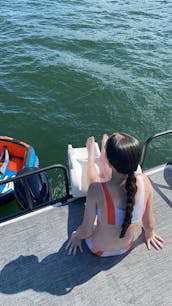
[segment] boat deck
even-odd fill
[[[84,244],[84,254],[77,253],[76,257],[68,256],[65,251],[65,247],[69,236],[81,221],[84,209],[84,200],[81,199],[60,207],[50,206],[28,215],[1,224],[0,275],[0,305],[6,306],[13,305],[21,306],[34,305],[66,305],[114,305],[140,305],[156,305],[165,306],[172,305],[172,228],[171,224],[172,216],[172,173],[164,172],[163,167],[153,169],[148,173],[153,185],[155,191],[154,198],[154,213],[157,223],[156,230],[165,240],[163,251],[157,251],[153,248],[149,251],[146,249],[141,232],[138,232],[138,237],[136,241],[135,246],[128,254],[109,258],[99,258],[90,253]]]

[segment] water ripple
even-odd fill
[[[0,0],[1,9],[0,13],[1,33],[0,39],[1,57],[0,85],[1,127],[2,134],[14,133],[17,138],[24,138],[37,145],[44,160],[45,156],[43,142],[44,135],[52,147],[54,142],[58,143],[59,158],[64,161],[64,149],[68,142],[73,142],[77,145],[90,134],[95,134],[98,140],[103,132],[111,133],[115,129],[127,131],[136,135],[142,140],[159,131],[171,128],[172,106],[172,79],[171,75],[172,67],[172,2],[168,0],[139,1],[85,0],[76,0],[72,1],[64,0],[49,0],[35,1],[31,0],[5,1]],[[54,155],[50,158],[55,159],[56,154],[52,151]],[[152,153],[152,161],[154,157]]]

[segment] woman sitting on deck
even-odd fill
[[[87,172],[90,185],[88,190],[83,221],[76,231],[73,232],[71,238],[68,243],[66,248],[69,255],[76,255],[77,246],[83,253],[81,242],[84,238],[88,247],[94,254],[100,256],[111,256],[123,254],[129,250],[133,245],[135,233],[137,228],[142,225],[145,235],[146,244],[149,250],[152,244],[158,250],[162,248],[163,239],[154,232],[155,220],[153,216],[152,207],[153,189],[148,177],[144,174],[135,172],[137,169],[141,155],[141,150],[140,145],[137,139],[125,133],[115,133],[110,136],[103,135],[101,156],[100,156],[104,173],[104,183],[100,179],[95,166],[94,145],[95,142],[94,137],[89,137],[86,144],[88,152],[88,163]]]

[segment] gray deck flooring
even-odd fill
[[[172,184],[172,177],[168,176],[161,171],[150,175],[155,190],[154,205],[154,212],[157,222],[157,227],[156,231],[165,239],[165,248],[161,251],[157,251],[152,248],[149,252],[143,242],[143,237],[138,234],[138,238],[134,249],[124,256],[119,256],[108,258],[99,258],[90,253],[84,245],[85,253],[83,254],[78,253],[75,257],[69,256],[65,253],[65,248],[68,237],[81,221],[83,213],[84,207],[83,201],[76,201],[66,206],[49,208],[45,209],[40,213],[34,215],[11,223],[0,225],[1,237],[0,260],[0,305],[6,306],[13,305],[21,306],[34,305],[95,305],[126,305],[154,305],[167,306],[172,304]]]

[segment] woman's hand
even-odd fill
[[[82,240],[77,238],[76,236],[76,232],[75,230],[72,234],[71,238],[68,243],[66,247],[67,252],[68,250],[68,255],[72,255],[75,256],[76,254],[77,248],[78,246],[81,252],[82,254],[83,252],[82,244]]]
[[[159,250],[163,248],[163,244],[164,240],[159,236],[156,234],[155,234],[154,230],[144,230],[145,237],[146,243],[148,250],[150,250],[151,246],[151,245],[157,250]]]

